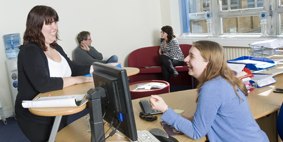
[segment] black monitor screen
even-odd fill
[[[128,137],[132,140],[137,140],[137,133],[135,121],[132,106],[131,95],[130,95],[128,79],[126,70],[116,67],[105,64],[95,62],[93,65],[93,78],[95,87],[101,86],[105,91],[106,97],[101,98],[102,110],[103,119],[109,123],[113,122],[113,125],[116,129],[119,122],[118,114],[123,116],[123,120],[118,128],[118,130]]]

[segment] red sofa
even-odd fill
[[[128,57],[128,66],[131,67],[135,67],[140,69],[140,72],[136,75],[130,77],[130,82],[133,82],[145,80],[163,80],[163,78],[161,68],[162,65],[159,59],[159,56],[158,51],[160,46],[153,46],[149,47],[146,47],[137,49],[131,52],[129,56]],[[188,74],[188,68],[186,64],[183,65],[185,66],[177,66],[174,68],[178,71],[179,75],[175,78],[171,75],[170,81],[170,85],[172,86],[181,85],[187,85],[192,86],[192,82],[195,89],[197,83],[196,79],[194,79],[189,75]],[[187,56],[192,45],[186,44],[180,44],[180,47],[185,57]]]

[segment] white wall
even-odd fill
[[[160,29],[162,25],[161,20],[160,0],[78,0],[74,1],[66,0],[50,0],[46,1],[40,0],[15,0],[9,1],[0,0],[0,16],[1,20],[0,33],[1,38],[0,43],[0,99],[2,103],[5,117],[11,115],[11,110],[13,110],[12,101],[9,88],[5,62],[6,58],[3,40],[2,36],[6,34],[16,33],[20,33],[22,39],[25,28],[26,17],[31,8],[37,5],[47,5],[53,7],[57,12],[59,16],[59,37],[61,40],[57,42],[62,46],[65,52],[72,58],[72,52],[77,45],[76,40],[76,35],[83,30],[91,31],[92,45],[103,54],[105,58],[109,57],[114,54],[116,54],[123,66],[127,66],[127,58],[130,52],[138,48],[155,45],[159,45]]]
[[[177,37],[181,35],[180,17],[179,6],[179,0],[161,0],[160,4],[161,10],[161,14],[162,26],[169,25],[173,28],[174,33]]]

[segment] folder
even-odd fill
[[[250,81],[250,82],[252,85],[258,87],[256,88],[261,88],[275,83],[276,82],[275,78],[271,75],[261,74],[254,74],[254,76]]]
[[[266,58],[255,57],[247,56],[243,56],[235,59],[229,60],[226,61],[229,63],[239,64],[243,64],[247,65],[245,67],[255,71],[267,69],[272,67],[276,66],[276,64],[272,59]]]

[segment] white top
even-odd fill
[[[49,70],[50,74],[50,77],[71,77],[71,75],[72,73],[69,65],[65,58],[58,52],[61,58],[61,62],[56,62],[52,60],[47,57],[48,61]]]

